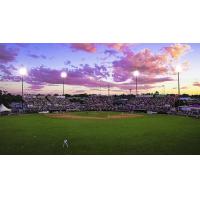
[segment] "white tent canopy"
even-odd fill
[[[0,106],[0,113],[3,112],[11,112],[11,109],[9,109],[2,104]]]

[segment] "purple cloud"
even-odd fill
[[[89,87],[107,87],[109,84],[111,87],[128,88],[132,87],[136,84],[134,79],[129,83],[125,84],[121,84],[119,85],[115,83],[110,83],[107,81],[102,80],[102,77],[106,79],[109,75],[108,71],[107,70],[104,66],[95,65],[95,67],[90,67],[90,66],[86,64],[81,66],[83,67],[81,68],[77,68],[73,70],[68,70],[68,75],[65,81],[66,84],[71,85],[79,85]],[[64,70],[59,70],[48,68],[44,66],[39,66],[41,67],[31,69],[29,73],[29,75],[26,79],[26,82],[32,85],[32,89],[37,88],[35,89],[40,89],[46,85],[53,84],[62,84],[62,80],[60,77],[60,73]],[[169,77],[162,77],[160,78],[148,76],[142,76],[138,78],[138,85],[146,84],[146,85],[164,82],[167,81],[172,81],[173,79]]]
[[[106,67],[102,65],[95,64],[93,68],[86,63],[79,68],[69,70],[65,69],[60,70],[49,68],[44,66],[36,67],[38,68],[33,68],[28,72],[28,76],[24,78],[24,81],[30,84],[30,90],[37,90],[41,89],[47,85],[53,85],[62,84],[62,79],[60,78],[60,74],[63,70],[67,71],[68,76],[65,81],[66,84],[71,85],[77,85],[89,87],[106,87],[110,84],[110,87],[116,87],[122,89],[128,89],[134,87],[136,81],[133,79],[128,83],[121,84],[113,83],[106,81],[107,77],[109,77],[109,73]],[[159,78],[152,76],[143,76],[138,77],[138,88],[143,87],[147,88],[150,87],[149,85],[161,82],[169,81],[173,80],[169,77],[163,77]],[[16,71],[15,67],[11,65],[8,68],[4,65],[0,65],[0,72],[3,73],[1,80],[10,80],[18,82],[22,77],[14,75]],[[147,86],[142,86],[144,84]],[[101,79],[104,78],[104,80]]]
[[[44,59],[48,59],[47,58],[46,56],[41,54],[40,57]]]
[[[183,86],[183,87],[180,88],[182,89],[187,89],[188,87],[187,86]]]
[[[48,58],[46,56],[41,54],[42,55],[32,54],[28,54],[28,56],[36,59],[42,58],[44,59]]]
[[[1,72],[7,75],[12,75],[12,71],[17,69],[12,65],[7,66],[0,64],[0,72]]]
[[[30,85],[29,89],[32,90],[38,90],[42,89],[45,85],[46,84],[41,85],[37,84],[39,85],[35,84],[31,84],[33,85]]]
[[[70,60],[66,60],[65,62],[64,60],[64,65],[70,65],[71,63],[71,61]]]
[[[67,75],[66,81],[65,79],[66,84],[73,85],[78,85],[92,87],[100,86],[104,86],[108,84],[106,81],[102,81],[101,79],[102,77],[106,78],[109,74],[104,66],[95,65],[95,67],[90,67],[90,66],[86,64],[81,67],[83,68],[78,68],[71,70],[64,69],[62,70],[53,69],[43,66],[42,66],[36,68],[32,68],[29,72],[29,76],[24,80],[28,83],[32,85],[32,89],[36,88],[40,89],[46,85],[51,84],[62,84],[62,79],[60,78],[60,74],[63,70],[67,71],[68,77]]]
[[[36,59],[41,57],[35,54],[29,54],[28,56],[33,58],[37,58]]]
[[[7,66],[2,64],[0,64],[0,81],[6,81],[10,80],[15,81],[19,81],[20,77],[19,77],[13,75],[17,69],[12,65]]]
[[[7,48],[5,44],[0,44],[0,63],[5,64],[10,62],[15,61],[16,57],[18,54],[18,49],[8,48]]]
[[[104,51],[104,53],[110,56],[113,56],[117,54],[117,51],[112,49],[108,49]]]
[[[92,87],[107,87],[108,85],[122,89],[128,89],[133,88],[135,84],[135,80],[132,74],[133,70],[140,70],[140,75],[138,78],[138,88],[144,88],[148,89],[152,88],[154,84],[169,81],[173,81],[173,79],[167,75],[170,72],[173,59],[177,59],[186,52],[186,46],[182,49],[179,45],[174,47],[170,45],[170,49],[163,48],[160,53],[154,53],[149,49],[144,49],[136,53],[131,50],[129,44],[120,44],[116,45],[112,44],[107,44],[108,49],[104,51],[104,54],[109,55],[120,55],[120,57],[113,57],[112,61],[107,62],[100,62],[104,64],[95,64],[92,66],[88,64],[81,64],[77,66],[72,65],[71,61],[67,60],[64,63],[65,68],[61,69],[55,69],[43,66],[35,67],[29,69],[28,76],[23,79],[29,84],[31,90],[39,90],[48,85],[53,85],[62,84],[62,80],[60,77],[60,73],[64,70],[69,74],[65,80],[65,84]],[[7,66],[9,62],[15,60],[17,55],[17,51],[6,47],[5,45],[0,45],[0,81],[20,81],[21,77],[16,75],[16,68],[12,65]],[[84,51],[92,52],[96,52],[96,44],[72,44],[71,48]],[[30,57],[37,59],[41,58],[46,59],[46,56],[41,54],[29,54]],[[110,82],[110,77],[114,78],[111,84]],[[127,81],[128,79],[130,83],[122,83]],[[194,83],[197,87],[199,83]]]
[[[153,84],[166,82],[170,81],[174,81],[173,80],[171,77],[161,77],[159,78],[155,77],[151,76],[153,77],[145,76],[142,76],[138,77],[138,88],[143,89],[149,89],[154,87]],[[131,82],[122,84],[119,85],[119,88],[126,89],[135,88],[135,80],[133,79],[132,78]]]
[[[135,85],[128,84],[130,85],[123,85],[119,86],[120,89],[125,90],[130,90],[130,89],[134,91],[135,89]],[[145,84],[147,85],[138,85],[138,90],[146,90],[154,88],[154,86],[153,85],[149,85]]]

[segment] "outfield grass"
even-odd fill
[[[144,117],[135,118],[102,120],[92,119],[58,119],[50,118],[44,115],[34,114],[29,115],[9,116],[0,117],[0,154],[200,154],[200,120],[196,119],[178,116],[158,115],[144,115]],[[82,112],[78,113],[70,113],[75,115],[104,117],[104,116],[117,114],[119,113],[105,112]],[[63,141],[66,136],[70,143],[68,149],[62,147]]]

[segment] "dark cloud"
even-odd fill
[[[47,59],[47,57],[46,56],[41,54],[42,55],[32,54],[28,54],[28,56],[33,58],[36,59],[42,58],[43,59]]]
[[[18,49],[11,48],[7,48],[6,45],[2,44],[0,44],[0,63],[5,64],[10,62],[15,61],[16,58],[18,54]]]
[[[0,64],[0,81],[5,81],[9,80],[13,81],[17,81],[20,79],[18,78],[14,75],[14,74],[17,69],[12,65],[7,66],[2,64]]]
[[[70,60],[66,60],[65,62],[64,60],[64,65],[70,65],[71,63],[71,61]]]
[[[104,51],[104,53],[110,56],[113,56],[117,54],[117,51],[112,49],[108,49]]]

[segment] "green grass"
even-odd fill
[[[50,118],[44,115],[34,114],[29,115],[9,116],[0,117],[0,154],[200,154],[200,120],[196,119],[178,116],[158,115],[146,116],[138,118],[98,120],[97,119],[58,119]],[[82,112],[78,113],[71,113],[75,115],[104,117],[102,116],[117,114],[119,113],[105,112]],[[62,147],[63,141],[66,136],[68,138],[70,145],[68,149]]]

